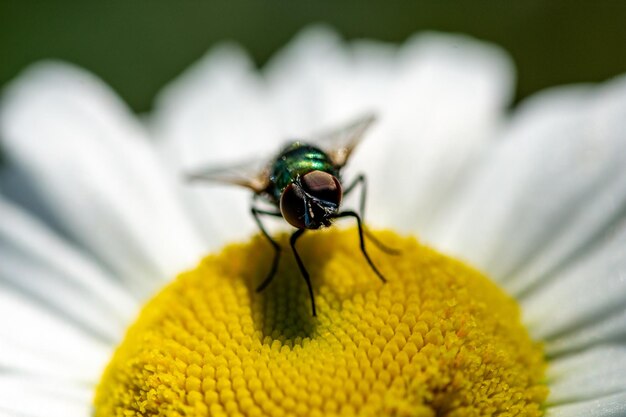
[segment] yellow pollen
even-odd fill
[[[299,252],[311,276],[319,316],[313,318],[307,288],[289,249],[287,236],[278,237],[284,250],[276,278],[260,295],[254,291],[270,268],[272,249],[259,235],[249,243],[228,246],[219,254],[206,257],[195,270],[183,273],[145,306],[115,353],[100,382],[95,397],[96,417],[125,416],[383,416],[432,417],[539,416],[548,391],[543,379],[545,364],[541,346],[531,340],[520,321],[519,305],[483,275],[460,262],[391,232],[376,233],[380,241],[402,250],[399,256],[385,254],[369,243],[370,256],[389,281],[384,285],[373,273],[359,250],[356,229],[332,229],[306,234],[298,243]]]

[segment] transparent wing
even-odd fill
[[[262,158],[255,159],[233,164],[212,166],[189,172],[186,176],[189,181],[205,181],[237,185],[246,187],[257,193],[261,193],[266,190],[269,184],[269,164],[268,159]],[[314,144],[324,150],[329,156],[336,167],[341,168],[346,164],[353,150],[361,140],[368,129],[374,122],[376,118],[373,113],[369,113],[341,128],[310,137],[306,142]]]
[[[317,145],[327,153],[336,167],[341,168],[346,164],[353,150],[360,142],[366,132],[376,120],[375,113],[368,113],[359,118],[347,125],[338,129],[315,136],[310,138],[310,143]]]
[[[268,164],[267,159],[257,158],[239,163],[224,165],[211,166],[186,173],[186,178],[190,181],[204,181],[238,185],[249,188],[256,193],[261,193],[266,189],[269,183]]]

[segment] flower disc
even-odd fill
[[[299,252],[312,277],[318,316],[313,318],[307,288],[289,249],[286,235],[279,238],[283,252],[278,274],[263,293],[254,292],[269,270],[273,251],[260,236],[248,243],[228,246],[220,254],[207,257],[194,270],[183,273],[149,302],[129,331],[103,375],[95,397],[96,416],[355,416],[539,416],[548,391],[542,380],[545,366],[541,347],[532,341],[521,323],[518,304],[479,272],[414,241],[389,232],[377,234],[381,242],[401,250],[400,256],[389,255],[368,244],[371,257],[389,282],[385,285],[377,278],[360,252],[357,231],[332,229],[306,234],[298,243]]]

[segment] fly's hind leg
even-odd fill
[[[263,291],[270,283],[274,277],[276,273],[279,262],[281,251],[280,245],[269,235],[261,221],[260,215],[263,215],[277,217],[282,217],[281,212],[273,212],[259,209],[252,204],[251,212],[259,228],[266,239],[267,239],[274,249],[274,255],[271,268],[268,274],[261,284],[257,287],[256,291],[259,292]]]
[[[367,181],[364,174],[359,174],[353,182],[345,189],[344,194],[346,196],[355,189],[357,185],[361,185],[360,201],[359,206],[359,214],[361,219],[365,222],[365,206],[367,191]],[[381,250],[386,253],[392,255],[400,255],[400,250],[392,248],[386,245],[379,240],[363,225],[364,234]]]

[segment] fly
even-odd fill
[[[281,217],[297,229],[290,237],[290,245],[300,271],[306,282],[311,300],[313,316],[317,316],[313,292],[309,274],[296,248],[296,241],[308,230],[315,230],[330,226],[334,220],[347,217],[356,218],[361,252],[371,268],[381,281],[386,282],[385,278],[372,261],[365,247],[364,235],[385,252],[396,255],[397,251],[387,247],[380,242],[364,228],[363,221],[367,186],[365,175],[360,174],[344,189],[341,179],[341,171],[348,161],[353,150],[375,120],[375,116],[367,115],[344,127],[310,142],[300,141],[290,142],[267,164],[248,163],[226,167],[216,167],[198,171],[187,175],[190,180],[213,181],[234,184],[246,187],[253,191],[251,212],[261,232],[275,250],[270,272],[257,288],[256,292],[261,292],[270,284],[276,273],[281,253],[281,247],[268,233],[261,220],[262,216]],[[349,195],[357,186],[361,187],[359,213],[349,210],[339,211],[343,197]],[[264,200],[272,206],[272,210],[261,209],[256,203],[259,198]]]

